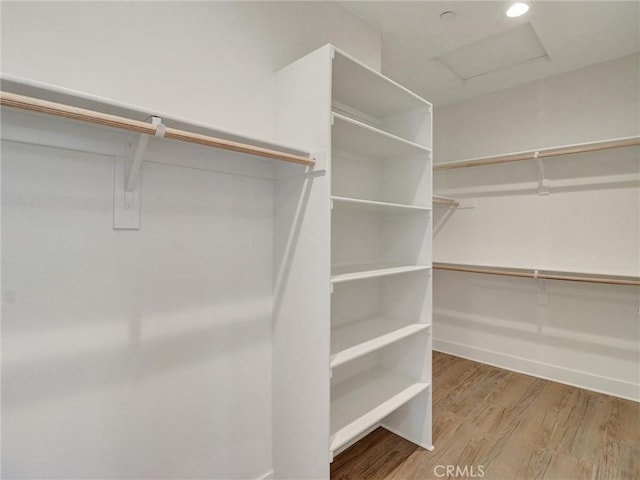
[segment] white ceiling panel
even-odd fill
[[[547,56],[546,52],[535,32],[528,22],[505,31],[498,33],[448,52],[436,58],[462,79],[466,80],[531,60]]]

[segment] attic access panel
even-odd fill
[[[547,56],[549,56],[530,23],[525,23],[511,29],[485,38],[477,42],[461,47],[436,58],[460,78],[466,80],[524,62]]]

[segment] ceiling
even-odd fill
[[[498,1],[342,1],[338,4],[382,33],[382,65],[383,73],[438,105],[455,102],[631,54],[640,51],[640,1],[631,1],[530,1],[530,11],[520,18],[508,18],[504,13],[512,2]],[[455,12],[453,21],[442,21],[439,16],[446,11]]]

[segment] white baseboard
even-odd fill
[[[558,366],[487,350],[475,347],[433,338],[433,350],[445,353],[532,376],[597,392],[635,401],[640,403],[640,385]]]
[[[272,469],[261,476],[257,477],[256,480],[273,480],[274,471]]]

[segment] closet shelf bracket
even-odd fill
[[[140,134],[136,147],[135,152],[129,166],[125,188],[126,192],[133,192],[138,186],[140,171],[142,163],[150,135],[144,134]],[[151,122],[156,128],[155,137],[163,138],[167,127],[162,122],[160,117],[152,116],[151,118]]]
[[[536,279],[538,286],[537,304],[541,306],[548,306],[549,302],[547,287],[547,279],[539,277],[539,271],[535,268],[533,277]]]
[[[538,195],[550,195],[550,184],[549,180],[546,176],[542,159],[539,155],[539,151],[536,151],[533,158],[537,161],[538,179]]]
[[[123,157],[116,157],[114,167],[114,229],[140,229],[140,171],[151,134],[140,134],[134,148],[132,144],[128,145],[127,154]],[[151,123],[155,128],[155,137],[163,137],[167,128],[162,122],[160,117],[152,116]]]

